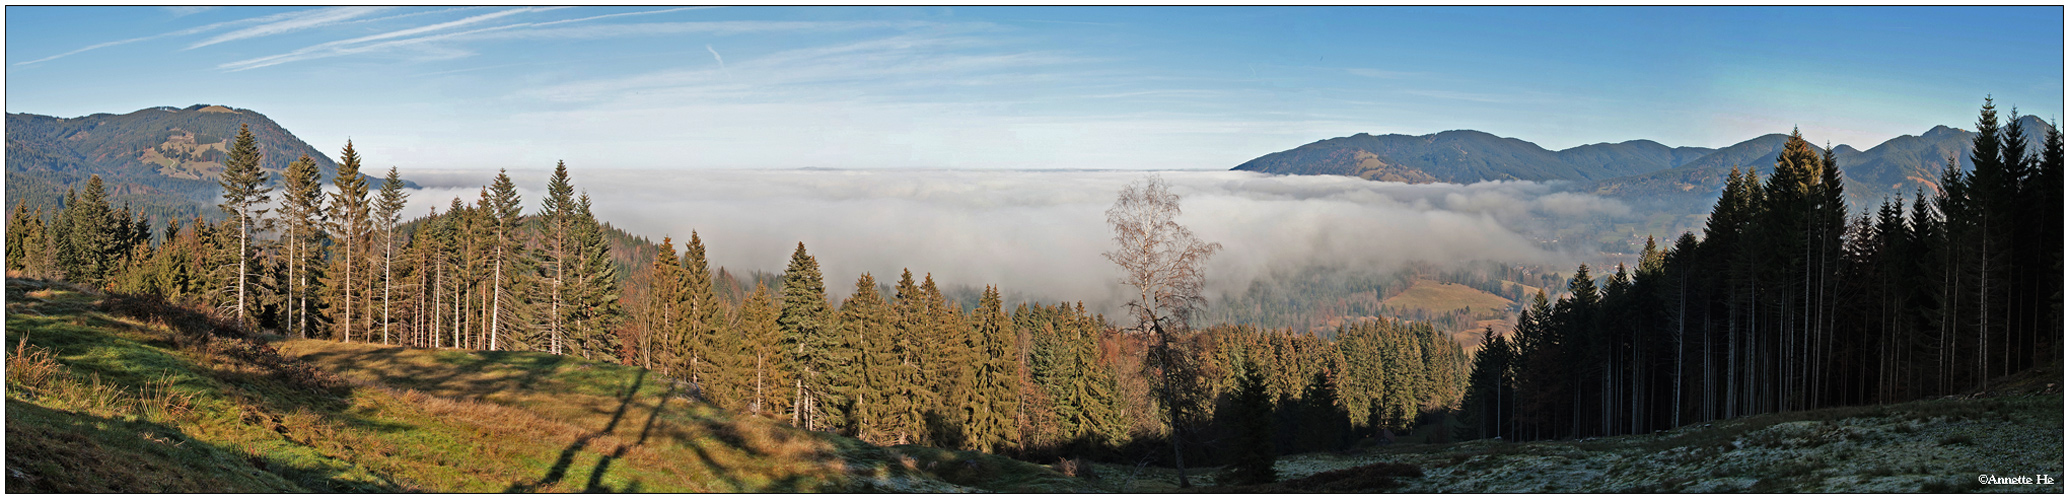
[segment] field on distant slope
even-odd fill
[[[1475,315],[1497,314],[1504,315],[1506,310],[1513,302],[1505,298],[1460,284],[1439,282],[1427,279],[1418,279],[1410,287],[1384,299],[1381,304],[1391,307],[1420,310],[1435,315],[1468,308]]]
[[[684,384],[660,379],[645,370],[540,353],[421,350],[310,340],[280,342],[284,356],[267,343],[194,334],[212,329],[198,319],[138,298],[104,297],[54,283],[9,279],[7,290],[7,492],[421,492],[976,491],[1044,492],[1086,490],[1085,483],[1042,467],[995,456],[908,446],[880,448],[835,435],[797,430],[764,418],[734,415],[695,400]]]

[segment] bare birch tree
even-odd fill
[[[1181,487],[1190,487],[1184,463],[1184,407],[1181,396],[1194,381],[1189,354],[1171,340],[1175,334],[1185,332],[1191,312],[1204,304],[1204,263],[1221,245],[1202,241],[1174,219],[1181,214],[1179,198],[1160,177],[1150,176],[1124,187],[1107,213],[1109,226],[1113,229],[1116,249],[1103,254],[1125,271],[1121,282],[1139,292],[1126,305],[1137,320],[1137,332],[1155,335],[1144,366],[1150,370],[1171,425],[1171,441]]]

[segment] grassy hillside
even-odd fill
[[[764,418],[730,414],[697,401],[690,386],[635,368],[536,353],[415,350],[309,340],[268,342],[208,335],[225,325],[145,298],[95,295],[56,283],[9,279],[7,290],[7,492],[494,492],[971,491],[1051,492],[1086,489],[1085,483],[1039,466],[987,455],[914,447],[879,448],[832,434],[801,431]]]

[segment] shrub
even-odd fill
[[[27,337],[25,334],[20,343],[6,358],[6,376],[9,383],[34,390],[46,388],[51,380],[63,373],[63,366],[57,362],[54,354],[49,349],[26,344]]]

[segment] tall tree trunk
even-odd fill
[[[248,280],[248,260],[249,218],[245,208],[240,207],[238,213],[240,233],[239,252],[237,314],[238,324],[242,327],[249,328],[249,324],[246,318],[246,284]]]
[[[494,272],[494,280],[491,299],[492,305],[489,317],[489,345],[488,350],[493,351],[499,350],[500,313],[501,309],[500,304],[502,279],[503,249],[501,240],[498,245]]]
[[[356,305],[353,300],[353,288],[352,271],[355,266],[351,253],[356,240],[356,231],[348,224],[346,240],[344,244],[344,250],[345,274],[344,278],[345,286],[341,289],[345,320],[342,322],[344,342],[350,342],[353,323],[353,309]]]
[[[387,229],[384,239],[383,268],[383,285],[382,344],[390,344],[391,312],[392,289],[393,229],[392,223]]]

